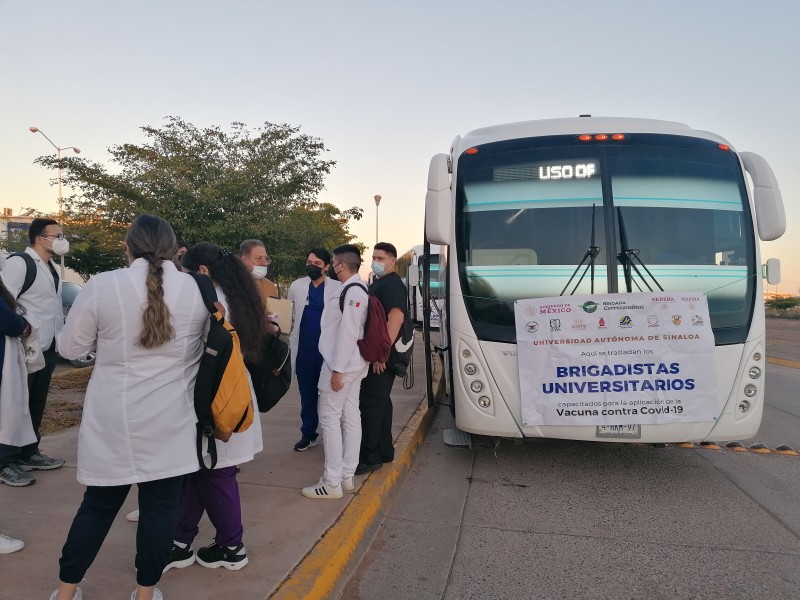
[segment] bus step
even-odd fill
[[[471,435],[468,433],[456,428],[443,429],[443,441],[447,446],[472,448],[472,444]]]

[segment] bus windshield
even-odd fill
[[[717,345],[744,342],[754,306],[755,254],[752,223],[742,172],[736,155],[707,140],[653,134],[632,136],[621,145],[587,145],[570,136],[507,141],[482,146],[477,154],[460,156],[457,178],[458,227],[458,265],[465,302],[479,339],[515,342],[513,303],[516,299],[635,291],[706,291]],[[622,262],[627,257],[648,268],[625,272]]]

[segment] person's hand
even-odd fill
[[[331,389],[336,392],[340,391],[344,388],[343,374],[339,372],[332,372],[331,381]]]
[[[386,363],[382,363],[377,361],[372,364],[373,369],[373,373],[378,374],[382,374],[386,369]]]

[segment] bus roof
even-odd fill
[[[457,156],[470,147],[503,140],[558,135],[606,133],[660,133],[702,138],[730,145],[726,140],[712,133],[693,129],[682,123],[652,119],[609,117],[578,117],[537,120],[511,123],[476,129],[455,140],[452,151]]]

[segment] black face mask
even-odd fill
[[[323,269],[321,267],[314,265],[310,264],[305,266],[305,271],[312,281],[315,281],[321,277],[323,273]]]
[[[338,281],[338,277],[333,267],[334,266],[330,266],[327,272],[327,276],[336,281]]]

